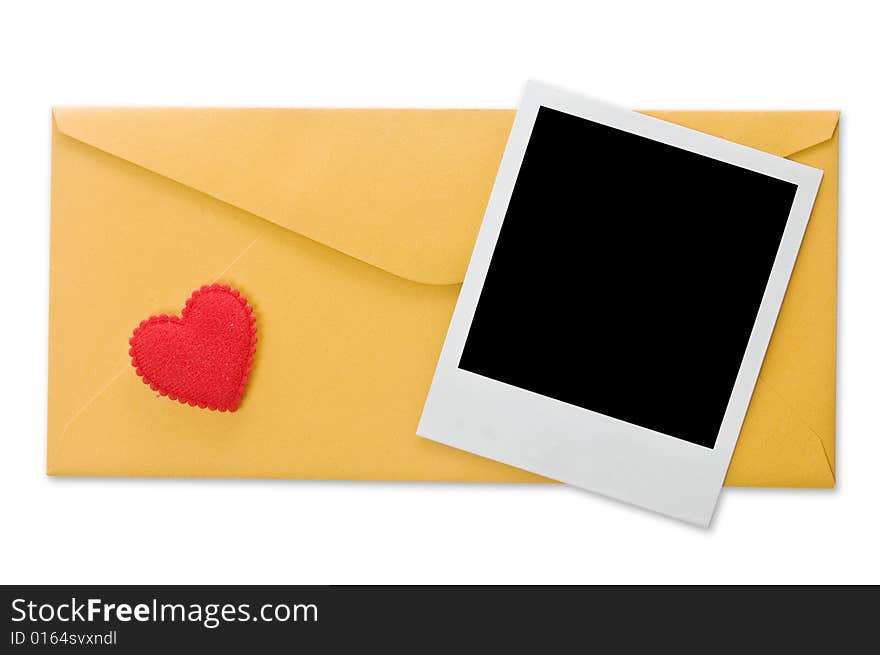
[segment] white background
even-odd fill
[[[0,390],[0,583],[307,583],[880,582],[880,429],[878,425],[880,358],[880,105],[878,17],[870,2],[686,2],[516,3],[400,2],[278,4],[153,2],[5,2],[0,9],[0,186],[3,227]],[[839,358],[838,485],[835,491],[724,490],[711,530],[706,531],[575,490],[548,486],[220,481],[50,479],[44,475],[46,406],[50,106],[60,104],[513,107],[527,78],[536,78],[632,108],[737,108],[842,109]]]

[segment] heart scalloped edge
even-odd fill
[[[181,312],[181,316],[162,314],[152,316],[142,321],[134,330],[129,340],[131,360],[132,365],[143,382],[161,395],[190,406],[222,412],[235,412],[238,408],[245,391],[253,364],[257,341],[257,333],[256,318],[252,307],[241,293],[228,285],[214,283],[210,285],[204,285],[192,293]],[[146,376],[138,362],[134,350],[134,342],[139,332],[149,324],[168,322],[175,323],[183,323],[194,301],[204,292],[221,290],[236,298],[242,305],[250,321],[250,343],[242,377],[232,402],[218,405],[206,402],[200,402],[177,395],[171,394]]]

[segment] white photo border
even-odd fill
[[[790,278],[823,174],[821,170],[648,116],[536,82],[527,83],[489,201],[416,434],[420,436],[702,526],[710,522]],[[539,109],[543,106],[797,184],[796,194],[714,448],[708,448],[464,370],[458,366],[512,193]]]

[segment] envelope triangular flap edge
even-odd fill
[[[832,138],[839,121],[839,111],[750,111],[648,110],[643,113],[709,134],[783,157],[787,157]]]
[[[415,282],[439,285],[461,283],[514,117],[515,110],[123,108],[55,108],[53,112],[58,132],[185,185],[395,275]],[[785,157],[832,137],[839,115],[834,111],[785,112],[649,111],[650,115]]]
[[[395,275],[420,283],[440,285],[461,283],[514,117],[512,110],[301,109],[54,108],[55,124],[61,133],[225,202]]]

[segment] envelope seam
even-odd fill
[[[96,401],[111,387],[113,383],[123,375],[128,370],[129,365],[125,364],[103,385],[76,411],[71,415],[63,427],[59,439],[59,450],[64,447],[66,436],[71,425]]]
[[[59,450],[63,445],[68,431],[72,424],[95,402],[101,397],[122,374],[129,369],[130,362],[122,366],[119,371],[115,374],[90,398],[77,410],[70,416],[62,429],[59,439]],[[265,233],[260,234],[247,246],[212,280],[212,284],[216,283],[223,276],[246,254]]]
[[[823,440],[817,431],[810,425],[794,410],[794,406],[772,385],[767,382],[763,377],[759,376],[759,380],[779,398],[784,403],[789,407],[793,415],[797,417],[800,421],[810,432],[819,443],[820,449],[833,481],[836,483],[836,474],[826,450]]]

